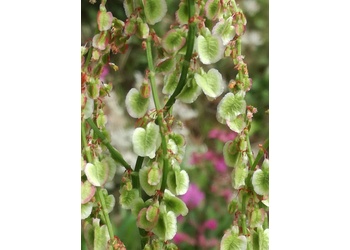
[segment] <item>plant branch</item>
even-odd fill
[[[125,161],[120,153],[109,143],[107,139],[101,132],[92,120],[91,118],[86,119],[90,126],[97,135],[101,140],[104,145],[106,146],[110,153],[112,158],[117,162],[121,164],[128,170],[132,170],[131,166]]]
[[[247,150],[248,148],[247,153],[250,166],[252,166],[254,161],[254,158],[253,153],[251,148],[249,136],[247,134],[246,138],[247,144]]]
[[[86,137],[85,127],[85,123],[83,120],[81,123],[81,137],[83,145],[83,148],[88,161],[88,162],[92,163],[92,158],[90,150],[90,148],[88,148]]]
[[[196,28],[196,24],[193,19],[194,15],[195,5],[195,1],[193,0],[188,0],[189,26],[188,34],[186,39],[187,45],[186,53],[184,59],[182,67],[182,70],[178,85],[177,86],[174,92],[168,100],[164,107],[166,113],[168,111],[175,102],[175,99],[177,95],[181,92],[184,87],[186,83],[187,75],[193,51],[194,45],[194,41]]]
[[[267,139],[264,143],[262,147],[260,149],[256,158],[255,159],[255,160],[251,166],[250,170],[254,170],[256,166],[263,156],[265,152],[269,147],[269,139]]]
[[[97,191],[98,199],[100,200],[102,208],[102,214],[104,218],[104,220],[108,229],[109,234],[110,238],[110,240],[114,240],[114,233],[112,225],[110,221],[110,219],[108,213],[106,209],[106,203],[103,195],[102,190],[99,186],[97,189]]]
[[[168,150],[167,147],[167,143],[165,135],[166,130],[166,126],[163,122],[163,113],[159,112],[161,108],[160,105],[158,96],[157,87],[155,83],[155,74],[152,55],[151,42],[151,38],[149,37],[146,42],[146,48],[148,65],[149,67],[150,73],[149,75],[153,98],[157,112],[157,122],[160,127],[160,133],[162,142],[161,143],[163,154],[163,171],[161,188],[161,192],[164,192],[166,184],[167,172],[168,174],[169,166],[169,161],[167,155]]]

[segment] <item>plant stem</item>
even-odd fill
[[[248,157],[250,166],[252,166],[254,161],[254,159],[250,143],[250,140],[248,134],[246,137],[247,145],[247,150],[248,148],[247,153]]]
[[[151,38],[149,37],[146,42],[146,48],[148,65],[149,67],[150,73],[149,75],[153,98],[157,112],[157,122],[160,127],[161,140],[162,140],[161,144],[163,152],[163,171],[161,188],[161,192],[164,192],[166,184],[166,179],[169,168],[169,161],[167,155],[167,143],[165,135],[166,131],[166,126],[163,122],[163,113],[159,112],[161,108],[158,96],[157,87],[155,83],[155,74],[152,55],[151,42]]]
[[[254,170],[256,166],[260,160],[263,156],[265,152],[264,151],[268,149],[269,145],[269,139],[267,139],[264,143],[262,147],[262,149],[261,147],[256,158],[255,159],[255,160],[251,166],[251,168],[249,169]]]
[[[106,203],[103,195],[102,190],[99,186],[97,189],[98,200],[99,198],[102,208],[102,214],[104,218],[104,220],[108,229],[109,234],[110,238],[110,240],[113,240],[114,238],[114,233],[112,225],[110,221],[110,219],[108,213],[106,209]]]
[[[91,118],[86,119],[90,126],[97,135],[101,140],[104,145],[106,146],[110,153],[112,158],[117,162],[121,164],[128,170],[132,170],[131,166],[125,161],[120,153],[109,143],[107,139],[100,131]]]
[[[150,71],[149,76],[151,86],[152,94],[155,105],[155,107],[158,114],[158,112],[161,108],[159,100],[157,88],[155,82],[155,73],[153,61],[151,43],[151,37],[148,37],[146,41],[146,49],[148,66]]]
[[[235,12],[238,12],[238,8],[236,4],[235,0],[232,0],[231,2],[233,5]]]
[[[102,214],[104,218],[104,220],[107,226],[109,232],[110,238],[112,241],[114,238],[114,234],[113,230],[112,225],[109,219],[108,213],[106,210],[106,205],[104,197],[102,193],[102,189],[99,187],[97,187],[97,195],[99,200],[100,200],[102,208]],[[89,162],[92,163],[92,157],[90,151],[86,151],[87,145],[85,129],[85,124],[84,120],[81,124],[81,134],[82,138],[83,146],[84,147],[86,156]]]
[[[84,70],[85,72],[90,62],[92,55],[93,46],[91,44],[91,46],[88,51],[88,54],[85,60],[84,66]]]
[[[83,145],[83,148],[85,152],[85,154],[87,158],[88,162],[92,163],[92,158],[90,150],[90,148],[88,148],[87,144],[85,128],[85,123],[83,120],[81,123],[81,137]]]
[[[182,90],[186,83],[187,75],[193,51],[195,34],[196,28],[196,23],[190,19],[194,18],[195,2],[194,0],[188,0],[189,26],[188,34],[186,39],[187,45],[186,53],[184,59],[182,67],[182,70],[178,85],[177,86],[174,92],[168,100],[164,107],[166,113],[167,112],[175,102],[175,98]]]

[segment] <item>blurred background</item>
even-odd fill
[[[225,142],[234,138],[237,135],[216,120],[216,107],[221,98],[210,102],[204,95],[200,95],[198,99],[192,104],[174,104],[174,116],[182,121],[184,126],[179,132],[185,135],[187,144],[185,158],[182,163],[182,167],[188,172],[191,184],[187,193],[182,198],[189,208],[188,216],[178,219],[178,233],[174,239],[180,249],[219,249],[219,242],[225,231],[232,223],[233,217],[227,211],[227,205],[232,195],[231,176],[231,169],[225,165],[222,155],[222,149]],[[268,0],[238,0],[237,2],[245,14],[247,21],[247,27],[242,39],[242,53],[248,66],[249,74],[253,81],[253,85],[246,97],[247,104],[255,107],[259,110],[254,116],[250,136],[253,151],[257,152],[258,144],[262,144],[269,135],[268,111],[269,107],[269,15],[269,5]],[[129,42],[129,48],[125,54],[111,55],[111,61],[120,68],[117,72],[107,68],[103,73],[103,81],[113,83],[113,89],[110,97],[105,99],[108,119],[107,127],[111,134],[112,145],[120,151],[125,159],[133,166],[137,156],[132,152],[131,138],[136,120],[130,117],[125,109],[125,97],[130,88],[140,86],[147,65],[146,54],[140,47],[141,40],[134,38]],[[124,170],[121,168],[113,183],[109,183],[106,187],[116,198],[116,205],[111,217],[115,233],[125,244],[128,250],[139,249],[139,237],[134,216],[130,212],[120,208],[118,204],[120,177]],[[84,46],[94,36],[97,26],[96,19],[100,1],[92,4],[87,0],[82,0],[81,5],[81,45]],[[179,1],[167,0],[168,12],[162,22],[157,23],[154,27],[158,35],[162,36],[168,30],[170,25],[174,20],[174,14],[178,7]],[[223,59],[214,65],[221,73],[226,82],[235,78],[237,72],[233,68],[232,62],[228,59]],[[112,12],[113,16],[125,21],[126,17],[122,0],[107,1],[107,10]],[[85,244],[82,237],[82,249],[86,249]]]

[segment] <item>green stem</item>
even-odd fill
[[[268,149],[269,145],[269,139],[267,139],[264,143],[262,147],[262,149],[261,147],[256,158],[255,159],[255,160],[251,166],[251,168],[249,169],[254,170],[256,166],[263,156],[264,155],[264,151]]]
[[[244,214],[242,214],[241,217],[241,223],[242,231],[243,235],[247,235],[248,231],[247,233],[246,219],[246,215]]]
[[[254,159],[250,143],[250,140],[248,134],[246,138],[247,144],[247,150],[248,148],[247,153],[250,166],[252,166],[254,161]]]
[[[85,121],[81,122],[81,138],[83,143],[83,147],[85,152],[85,154],[88,160],[88,162],[92,163],[92,158],[90,150],[90,148],[88,148],[87,144],[85,128],[85,122],[83,122]]]
[[[235,1],[236,0],[232,0],[231,2],[233,5],[235,13],[236,12],[238,12],[238,8]]]
[[[132,171],[132,169],[130,165],[125,161],[120,153],[109,143],[107,139],[100,131],[91,118],[86,119],[90,126],[101,140],[104,145],[106,146],[110,153],[112,158],[117,162],[121,164],[128,170]]]
[[[146,49],[148,65],[150,71],[149,76],[151,86],[152,94],[155,105],[157,112],[161,109],[160,103],[159,101],[157,88],[155,82],[155,71],[153,61],[151,43],[151,37],[148,37],[146,41]]]
[[[146,47],[147,59],[150,72],[149,76],[151,85],[152,93],[153,98],[157,112],[157,122],[161,129],[160,133],[162,141],[161,144],[163,152],[163,171],[161,188],[161,192],[164,192],[166,184],[166,179],[169,168],[169,161],[167,155],[167,142],[165,137],[166,125],[163,124],[163,117],[162,113],[159,112],[161,108],[158,96],[157,87],[155,83],[155,74],[152,55],[151,42],[151,38],[149,37],[146,42]]]
[[[193,51],[195,34],[196,28],[196,23],[193,21],[189,21],[194,17],[195,5],[195,1],[193,0],[188,0],[189,22],[189,28],[187,38],[187,47],[186,52],[183,63],[182,68],[181,76],[180,77],[179,82],[174,92],[168,100],[164,107],[166,113],[168,111],[175,102],[175,98],[182,90],[186,83],[186,81],[188,70],[190,65],[190,61],[192,56]]]
[[[134,171],[132,175],[132,182],[133,188],[139,189],[139,193],[141,194],[140,184],[139,182],[139,178],[138,174],[142,166],[142,165],[144,158],[145,157],[138,156],[135,166]]]
[[[102,208],[102,214],[104,218],[104,220],[107,226],[110,238],[112,241],[114,238],[114,233],[112,225],[110,221],[110,219],[108,213],[106,209],[106,204],[102,191],[102,189],[98,187],[97,190],[98,200],[99,198]]]
[[[84,66],[84,70],[85,72],[90,62],[92,55],[92,51],[93,49],[92,44],[88,51],[88,54],[85,60]]]
[[[237,55],[238,57],[242,55],[241,44],[241,37],[238,37],[236,42],[237,46],[236,44],[237,50]],[[243,70],[241,69],[240,68],[238,72],[239,74],[239,79],[242,83],[243,81]]]

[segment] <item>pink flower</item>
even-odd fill
[[[177,244],[184,242],[189,244],[190,245],[195,245],[195,239],[194,239],[188,235],[184,233],[178,232],[177,232],[173,239],[174,243]]]
[[[103,81],[104,81],[106,76],[108,75],[109,71],[109,70],[108,66],[104,66],[100,75],[100,79]]]
[[[205,222],[203,225],[203,227],[209,229],[213,230],[217,228],[217,221],[214,219],[210,219],[206,221]]]
[[[222,173],[226,172],[227,168],[227,166],[226,165],[223,157],[217,157],[214,161],[214,166],[217,171],[221,173]]]
[[[193,184],[190,184],[188,191],[187,190],[186,194],[182,195],[181,198],[185,203],[189,209],[193,209],[199,206],[200,204],[204,199],[204,193],[199,189],[197,185],[192,183]]]
[[[223,142],[230,141],[228,140],[233,140],[237,135],[238,134],[232,131],[228,131],[216,129],[211,129],[208,134],[208,138],[217,139],[218,139]]]

